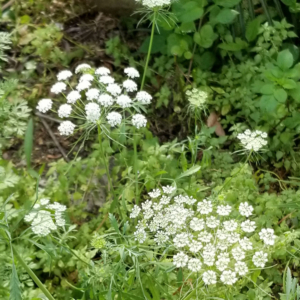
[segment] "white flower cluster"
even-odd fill
[[[141,3],[145,6],[150,8],[161,7],[166,6],[171,4],[171,0],[135,0],[140,3]]]
[[[267,145],[267,140],[266,140],[268,136],[267,133],[258,130],[251,132],[248,128],[244,133],[238,134],[237,138],[241,141],[242,146],[247,150],[252,150],[256,152],[257,152],[262,148]]]
[[[194,88],[191,90],[186,91],[186,94],[191,106],[195,109],[196,108],[202,109],[202,110],[206,108],[206,104],[208,96],[208,93],[199,89]]]
[[[255,221],[247,219],[253,215],[253,207],[246,202],[240,204],[238,210],[228,204],[218,204],[206,199],[199,202],[192,197],[181,195],[175,195],[176,188],[168,186],[162,188],[163,192],[158,188],[149,193],[151,199],[144,202],[141,207],[134,205],[130,217],[139,219],[136,227],[135,238],[139,243],[145,242],[148,238],[152,239],[161,247],[173,245],[175,252],[173,263],[176,267],[186,268],[191,272],[197,272],[207,286],[219,281],[227,285],[232,285],[241,277],[249,274],[251,268],[263,268],[268,260],[267,247],[274,244],[275,239],[274,230],[270,228],[262,229],[259,234],[255,234],[256,226]]]
[[[127,111],[132,107],[136,110],[140,110],[141,106],[150,104],[152,99],[151,95],[144,91],[137,92],[138,87],[134,79],[140,76],[139,72],[134,68],[130,67],[123,69],[127,79],[121,84],[115,83],[115,79],[111,76],[111,71],[105,67],[100,67],[95,70],[88,64],[80,64],[75,70],[75,74],[81,74],[78,80],[78,84],[73,89],[69,80],[73,75],[72,71],[64,70],[57,74],[57,78],[59,81],[52,86],[51,92],[55,94],[61,94],[65,98],[67,103],[62,104],[57,110],[59,118],[75,118],[83,121],[91,127],[97,124],[103,125],[108,133],[106,126],[113,127],[120,125],[124,117],[129,115],[122,112]],[[61,135],[71,135],[77,126],[70,120],[64,120],[58,128]],[[137,128],[147,127],[147,120],[144,115],[139,113],[131,115],[131,124]],[[40,112],[45,113],[52,109],[53,103],[52,99],[41,99],[36,107]],[[71,91],[66,91],[70,85]]]
[[[59,202],[50,203],[50,200],[46,198],[41,199],[39,204],[35,204],[32,211],[24,217],[24,221],[31,223],[31,228],[33,232],[39,236],[46,236],[52,231],[56,231],[59,227],[63,227],[65,224],[65,220],[63,214],[66,210],[66,206],[58,203]]]

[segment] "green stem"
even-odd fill
[[[22,266],[30,276],[32,279],[41,290],[44,294],[49,300],[55,300],[54,298],[43,284],[35,274],[26,263],[19,254],[17,250],[13,244],[12,246],[14,255],[18,260]]]
[[[134,153],[134,166],[135,182],[135,198],[137,206],[139,203],[139,191],[138,180],[138,176],[137,171],[138,173],[137,166],[137,158],[138,160],[137,153],[137,142],[135,134],[133,139]]]
[[[150,58],[153,42],[153,40],[155,28],[157,13],[157,11],[155,10],[153,15],[152,26],[150,41],[148,51],[145,67],[144,65],[144,71],[141,86],[141,91],[144,87],[145,79],[147,71]]]
[[[98,131],[98,138],[100,150],[100,154],[104,164],[108,180],[109,186],[109,191],[111,191],[113,199],[113,204],[116,204],[118,208],[120,216],[120,217],[122,216],[119,204],[116,198],[115,197],[114,188],[112,184],[112,180],[110,175],[109,168],[107,163],[105,154],[103,148],[101,133],[101,128],[99,124],[97,125]]]

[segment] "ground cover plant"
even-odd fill
[[[290,300],[300,299],[299,276],[300,220],[299,205],[299,157],[298,153],[300,74],[299,51],[299,22],[300,4],[296,1],[252,1],[134,0],[135,7],[132,15],[118,19],[102,13],[86,13],[80,3],[65,4],[55,0],[50,7],[46,1],[20,3],[16,1],[3,2],[0,38],[1,79],[0,90],[0,250],[0,298],[9,300],[68,299],[78,300],[101,299],[186,299]]]

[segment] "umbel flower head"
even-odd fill
[[[186,91],[187,98],[189,102],[188,110],[189,108],[189,110],[197,113],[197,112],[206,111],[208,95],[208,93],[199,89],[194,88],[191,90]]]
[[[111,127],[115,127],[120,126],[123,122],[138,129],[147,126],[147,119],[139,112],[146,109],[144,106],[150,104],[152,99],[151,95],[144,91],[137,92],[138,87],[134,80],[140,76],[138,71],[134,68],[130,67],[124,69],[125,78],[122,84],[118,84],[111,75],[111,71],[105,67],[99,67],[96,70],[87,64],[81,64],[76,67],[75,74],[68,70],[61,71],[57,76],[59,81],[52,86],[51,92],[58,95],[65,99],[65,103],[62,103],[56,110],[59,117],[63,119],[58,129],[61,135],[72,135],[78,125],[87,132],[100,125],[103,132],[108,135]],[[38,102],[37,109],[44,114],[51,110],[55,111],[53,107],[53,101],[50,99],[43,99]],[[77,76],[78,82],[74,84],[74,80],[68,81],[73,76]],[[73,122],[76,118],[77,122]]]
[[[171,0],[135,0],[137,1],[135,2],[142,3],[142,5],[147,7],[150,8],[160,7],[167,6],[171,4]]]
[[[237,137],[241,142],[242,146],[248,151],[252,151],[257,152],[267,145],[267,140],[266,140],[268,136],[266,132],[263,132],[258,130],[251,132],[248,128],[244,133],[240,134],[239,133]]]
[[[256,235],[257,224],[247,217],[253,217],[253,207],[246,202],[242,203],[237,207],[232,206],[207,199],[199,201],[185,195],[176,195],[176,188],[167,186],[149,192],[150,199],[145,201],[140,207],[135,204],[129,217],[138,220],[134,237],[140,244],[150,239],[160,247],[167,247],[174,250],[173,263],[175,267],[182,268],[199,276],[205,285],[212,285],[218,282],[227,285],[234,285],[241,277],[249,275],[251,269],[264,268],[268,260],[268,248],[274,244],[276,237],[272,228],[264,228]]]
[[[33,209],[30,213],[25,216],[24,220],[29,223],[31,223],[31,228],[34,233],[39,236],[47,236],[52,231],[57,231],[59,227],[63,227],[65,224],[65,220],[63,215],[66,209],[66,206],[59,203],[58,202],[50,203],[50,200],[47,198],[43,198],[38,203],[34,205]]]

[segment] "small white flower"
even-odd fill
[[[248,250],[252,250],[253,248],[251,241],[246,237],[245,237],[239,241],[239,243],[242,249],[246,251]]]
[[[133,81],[129,79],[123,82],[123,86],[127,92],[133,92],[137,91],[137,84]]]
[[[216,220],[216,217],[212,216],[208,217],[207,216],[206,223],[207,227],[211,228],[215,228],[219,226],[220,222],[217,218]]]
[[[65,122],[62,122],[58,128],[58,129],[60,133],[60,135],[64,135],[68,136],[72,134],[73,134],[75,128],[75,124],[71,123],[73,122],[67,121],[63,121]]]
[[[118,84],[112,83],[114,84],[109,84],[106,89],[107,91],[108,92],[114,96],[117,96],[121,94],[122,90]]]
[[[65,83],[63,82],[58,82],[52,86],[51,91],[52,93],[57,94],[58,94],[64,91],[65,89],[66,91],[66,87],[67,87]]]
[[[113,77],[109,76],[101,76],[99,80],[100,83],[107,84],[112,84],[116,81],[115,80]]]
[[[240,238],[240,235],[238,233],[234,232],[230,232],[229,234],[228,232],[227,240],[230,244],[234,244],[238,242]]]
[[[162,231],[158,231],[155,236],[154,241],[159,245],[163,245],[167,240],[168,242],[169,237],[168,236],[165,232]]]
[[[142,203],[142,208],[143,210],[147,210],[151,208],[152,204],[152,202],[148,200],[146,200],[146,201]]]
[[[230,231],[235,231],[237,228],[238,224],[237,222],[233,220],[228,220],[230,221],[225,221],[224,220],[223,225],[225,229],[225,230]]]
[[[98,101],[101,105],[105,107],[109,107],[113,105],[114,101],[114,100],[111,95],[105,94],[101,94],[98,99]]]
[[[190,240],[191,236],[187,233],[179,233],[181,234],[177,234],[174,238],[173,241],[175,246],[179,248],[181,248],[189,244],[190,242]]]
[[[193,272],[197,272],[201,270],[201,268],[202,264],[200,260],[196,258],[191,258],[188,263],[188,269],[192,271]]]
[[[95,124],[100,117],[100,113],[101,111],[99,105],[95,103],[89,103],[85,105],[86,117],[87,120]]]
[[[162,188],[164,193],[167,194],[172,194],[175,190],[176,192],[176,187],[174,187],[169,185],[167,186],[163,186]]]
[[[84,74],[80,77],[79,82],[89,81],[93,81],[94,80],[94,76],[90,74]]]
[[[190,222],[190,228],[195,231],[200,231],[204,229],[205,225],[205,221],[202,219],[201,219],[194,217]]]
[[[81,64],[76,67],[75,72],[77,74],[82,71],[85,71],[92,68],[91,67],[89,64],[84,64],[86,63],[82,64]]]
[[[81,98],[81,97],[80,93],[76,90],[75,90],[73,91],[72,91],[68,94],[66,98],[67,98],[67,103],[72,104],[77,103],[75,102]]]
[[[156,211],[161,211],[163,207],[161,203],[153,203],[153,209]]]
[[[267,134],[261,131],[257,130],[253,132],[249,131],[251,130],[246,130],[244,133],[240,134],[237,135],[237,137],[241,142],[242,146],[247,150],[249,151],[251,150],[256,152],[258,151],[266,145],[267,145],[267,139],[266,141],[267,135]]]
[[[53,202],[55,203],[48,204],[47,207],[49,209],[53,210],[57,212],[62,212],[66,211],[67,207],[66,206],[61,204],[57,202]]]
[[[274,245],[275,240],[276,236],[274,234],[274,230],[270,228],[266,228],[268,229],[262,229],[259,233],[260,239],[263,240],[266,245]]]
[[[205,215],[211,213],[212,211],[213,210],[211,201],[206,200],[204,199],[203,201],[198,203],[197,206],[197,211],[201,212],[200,213],[200,214],[204,214]]]
[[[189,248],[192,253],[196,253],[203,247],[201,242],[193,240],[189,243]]]
[[[218,257],[218,260],[216,262],[216,266],[219,271],[224,271],[227,267],[230,261],[229,254],[227,253],[220,253]]]
[[[122,117],[120,113],[116,112],[110,112],[109,114],[108,112],[107,118],[106,116],[108,124],[112,126],[113,127],[114,127],[121,124],[122,120]]]
[[[211,233],[205,231],[201,231],[203,232],[200,232],[198,236],[198,240],[199,240],[206,243],[210,242],[213,237]]]
[[[217,213],[222,216],[228,216],[230,213],[232,208],[230,207],[232,206],[226,205],[221,205],[217,207]]]
[[[135,239],[136,240],[140,243],[142,243],[146,240],[147,236],[145,230],[141,228],[139,229],[134,233]]]
[[[45,113],[50,110],[51,110],[52,106],[53,103],[51,99],[43,99],[39,101],[37,107],[36,107],[38,111],[43,112],[41,113]]]
[[[147,123],[147,119],[142,115],[141,114],[137,114],[132,117],[132,124],[138,129],[143,128],[141,127],[146,127]]]
[[[239,247],[234,248],[232,250],[232,254],[235,260],[238,261],[243,260],[245,257],[245,252]]]
[[[72,76],[73,75],[71,71],[67,70],[64,70],[60,72],[57,75],[57,80],[60,81],[66,80]]]
[[[166,205],[169,204],[170,200],[171,202],[171,197],[170,197],[163,195],[160,200],[160,202],[162,205]]]
[[[151,95],[144,91],[141,91],[136,94],[136,100],[140,102],[145,105],[147,105],[151,103],[152,97]]]
[[[237,261],[235,265],[235,271],[241,276],[243,276],[247,274],[248,272],[248,268],[245,262],[239,261]]]
[[[244,232],[250,233],[255,231],[256,226],[254,221],[246,220],[246,221],[241,223],[241,227]]]
[[[60,118],[64,118],[69,117],[72,111],[72,109],[71,105],[67,104],[64,104],[60,106],[58,110],[58,115]]]
[[[230,247],[231,245],[228,240],[221,240],[223,241],[219,241],[217,244],[217,248],[223,251],[224,251]]]
[[[116,99],[116,103],[123,108],[131,107],[132,101],[127,95],[121,95]]]
[[[110,74],[111,73],[109,69],[105,67],[100,67],[96,69],[95,72],[96,75],[106,76]]]
[[[159,189],[155,189],[148,193],[148,194],[152,199],[154,199],[160,196],[161,194],[160,190]]]
[[[229,234],[227,230],[223,229],[218,229],[216,235],[218,239],[223,240],[228,239]]]
[[[239,211],[242,216],[250,217],[248,216],[252,215],[253,209],[253,207],[246,202],[242,203],[241,203],[239,207]]]
[[[44,205],[48,205],[50,201],[51,200],[47,198],[43,198],[41,199],[40,200],[40,204],[44,206]]]
[[[268,257],[267,253],[265,253],[262,251],[258,251],[257,253],[256,251],[252,259],[252,260],[255,266],[258,267],[264,268],[265,264],[268,260],[267,257]]]
[[[85,93],[87,98],[87,100],[91,101],[94,100],[98,99],[100,91],[98,89],[94,88],[93,88],[91,89],[90,89]],[[88,75],[87,73],[86,75]]]
[[[135,205],[134,206],[131,212],[130,217],[131,218],[136,218],[139,214],[141,210],[139,206]]]
[[[140,77],[140,75],[138,71],[134,68],[133,67],[129,67],[124,69],[124,73],[127,74],[128,77],[131,78],[136,78]]]
[[[229,285],[233,285],[237,280],[236,273],[229,270],[227,270],[223,272],[220,278],[221,281],[225,284]]]
[[[179,253],[173,256],[173,263],[176,267],[180,268],[178,267],[185,267],[187,265],[188,261],[188,257],[185,253],[181,252],[179,252]]]
[[[216,284],[217,280],[217,277],[215,272],[210,270],[205,272],[204,272],[202,276],[203,282],[207,285],[209,285]]]
[[[77,86],[76,87],[76,88],[79,92],[90,88],[92,84],[90,81],[81,81],[83,82],[79,82]]]
[[[144,219],[147,220],[149,219],[154,215],[154,211],[151,209],[147,209],[149,210],[145,210],[144,215]]]

